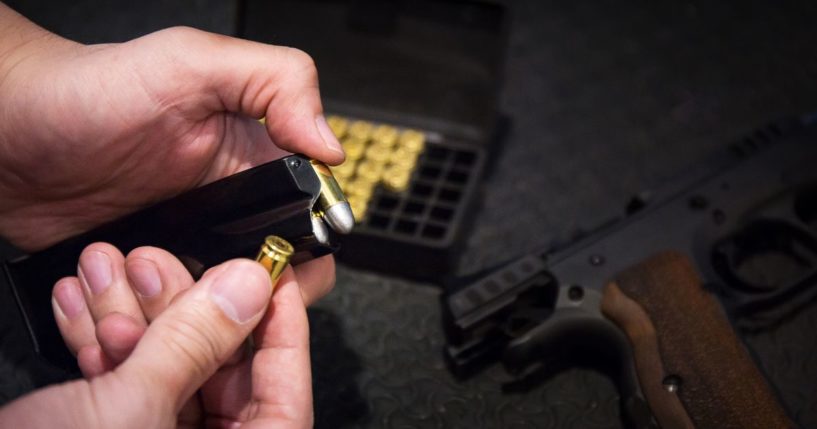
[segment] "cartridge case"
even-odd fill
[[[365,158],[358,166],[357,173],[357,178],[373,183],[377,183],[381,179],[385,166],[383,162],[379,162]]]
[[[418,157],[418,153],[401,146],[399,146],[394,149],[390,155],[389,162],[393,165],[399,166],[400,168],[407,169],[412,169],[416,166],[416,162]]]
[[[337,181],[339,182],[343,179],[350,179],[355,173],[357,165],[357,161],[347,159],[343,164],[336,166],[330,167],[331,170]]]
[[[363,221],[367,213],[368,205],[368,201],[360,199],[355,196],[350,196],[349,202],[356,222],[359,223]]]
[[[357,199],[366,202],[371,198],[375,185],[375,183],[364,180],[354,179],[348,183],[346,187],[346,191],[350,197],[353,196]]]
[[[316,204],[320,211],[324,213],[328,211],[333,206],[347,201],[345,196],[328,166],[319,161],[311,160],[310,162],[317,175],[321,185],[321,191]]]
[[[378,144],[372,144],[368,149],[365,155],[366,159],[385,164],[389,161],[392,151],[390,147],[385,146]]]
[[[348,120],[344,119],[344,118],[332,115],[332,116],[327,117],[327,123],[335,136],[339,139],[342,139],[347,133],[349,125]]]
[[[407,190],[412,171],[412,169],[407,169],[396,166],[391,166],[385,170],[382,180],[384,185],[387,190],[395,192],[401,192]]]
[[[271,235],[266,237],[255,260],[264,266],[270,274],[273,287],[275,286],[281,275],[289,262],[294,250],[291,244],[279,236]]]
[[[423,150],[425,143],[425,136],[422,132],[415,130],[408,129],[404,131],[400,136],[399,141],[400,145],[410,151],[417,153]]]
[[[363,157],[366,150],[367,144],[366,140],[362,138],[351,136],[347,136],[342,142],[343,148],[346,154],[346,160],[358,160]]]
[[[375,144],[383,146],[389,148],[393,147],[397,141],[398,135],[397,129],[395,127],[387,125],[380,125],[375,127],[372,133],[371,138]]]
[[[321,187],[319,195],[312,210],[317,216],[323,218],[335,232],[342,234],[348,234],[354,226],[354,219],[353,214],[346,198],[339,184],[333,175],[329,167],[317,160],[310,160],[310,164],[318,177]]]
[[[356,120],[350,124],[348,131],[348,135],[364,140],[368,140],[372,131],[373,127],[372,123],[365,121],[360,120]]]

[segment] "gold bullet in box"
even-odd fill
[[[356,137],[365,141],[369,139],[373,126],[370,122],[360,120],[356,120],[349,125],[348,134],[351,136]]]
[[[342,143],[346,156],[346,160],[357,160],[363,157],[367,144],[365,140],[361,138],[351,136],[347,136]]]
[[[346,134],[348,129],[348,121],[344,118],[332,115],[327,118],[327,123],[335,136],[339,139],[343,138]]]

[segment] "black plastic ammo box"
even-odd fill
[[[302,49],[312,56],[317,65],[325,110],[330,114],[421,130],[426,134],[426,148],[419,157],[406,192],[394,193],[380,187],[374,191],[365,217],[350,236],[342,237],[339,260],[350,265],[420,280],[439,282],[454,270],[459,248],[477,209],[480,184],[488,173],[502,128],[497,103],[506,39],[506,15],[503,7],[492,3],[469,1],[338,1],[299,0],[270,2],[259,0],[246,0],[241,13],[240,34],[245,38]]]

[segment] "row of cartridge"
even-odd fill
[[[426,144],[425,134],[420,131],[411,129],[403,129],[387,124],[377,124],[362,120],[354,120],[334,115],[328,117],[327,121],[333,132],[340,141],[346,154],[346,159],[343,164],[330,168],[349,202],[358,224],[364,219],[375,190],[380,184],[388,192],[400,193],[407,190],[418,159]]]

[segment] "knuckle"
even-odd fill
[[[288,48],[289,63],[293,69],[297,72],[299,76],[312,80],[317,78],[317,68],[314,60],[310,55],[303,51],[296,48]]]
[[[174,26],[159,31],[155,34],[160,35],[181,41],[188,41],[192,39],[196,39],[200,37],[203,33],[202,31],[191,27],[185,26]]]

